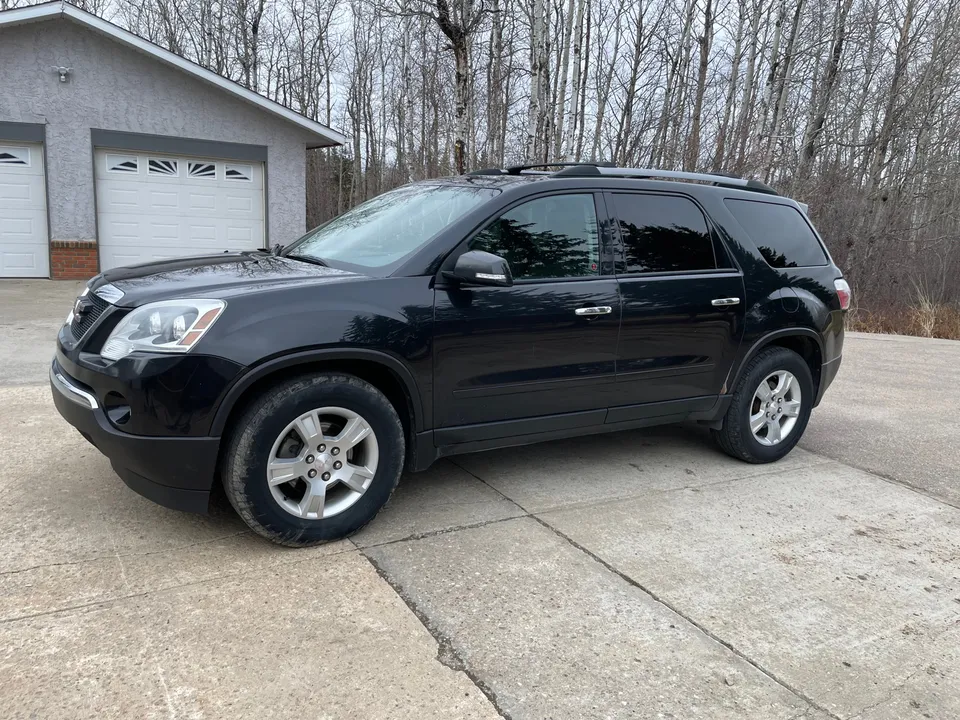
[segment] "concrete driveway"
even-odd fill
[[[104,458],[57,417],[44,382],[51,335],[61,320],[75,289],[42,282],[51,302],[10,304],[24,292],[0,282],[0,612],[0,716],[18,718],[739,718],[952,718],[960,716],[960,433],[955,420],[960,343],[856,335],[849,338],[840,377],[811,422],[803,447],[775,466],[749,466],[720,455],[696,427],[615,434],[458,458],[404,479],[388,509],[354,539],[300,552],[276,547],[252,535],[227,508],[202,517],[163,510],[125,489]]]

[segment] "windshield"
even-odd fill
[[[371,268],[380,268],[396,262],[420,247],[436,234],[475,207],[499,193],[496,189],[430,185],[410,185],[382,194],[346,212],[308,234],[288,254],[292,257],[303,257],[326,261],[336,261]]]

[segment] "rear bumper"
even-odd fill
[[[220,438],[206,437],[158,437],[131,435],[113,427],[91,390],[69,376],[55,360],[50,371],[53,400],[61,416],[108,458],[115,471],[130,488],[152,501],[169,508],[194,512],[206,512],[215,475]]]
[[[839,356],[827,363],[823,363],[821,367],[820,380],[818,391],[814,406],[819,405],[827,389],[832,383],[836,376],[843,356]]]

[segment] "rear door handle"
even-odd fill
[[[728,298],[723,298],[713,299],[710,303],[714,306],[729,306],[736,305],[740,303],[740,298],[736,297],[732,297]]]
[[[597,306],[593,307],[576,308],[575,313],[578,316],[595,316],[609,314],[613,311],[611,306]]]

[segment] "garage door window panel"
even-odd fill
[[[10,167],[15,166],[26,167],[30,167],[30,153],[29,148],[23,147],[12,147],[9,146],[0,148],[0,165]]]
[[[214,163],[196,162],[189,162],[188,167],[188,177],[197,178],[216,180],[216,166]]]
[[[252,166],[248,165],[225,164],[225,179],[233,181],[247,182],[251,182],[253,171]]]
[[[153,158],[148,158],[148,175],[175,177],[179,177],[179,165],[177,160]]]
[[[139,161],[137,156],[105,154],[106,171],[114,173],[133,174],[139,173]]]
[[[678,273],[712,270],[717,268],[713,244],[704,215],[696,204],[687,198],[676,196],[648,195],[636,193],[614,193],[614,201],[623,248],[625,274]]]

